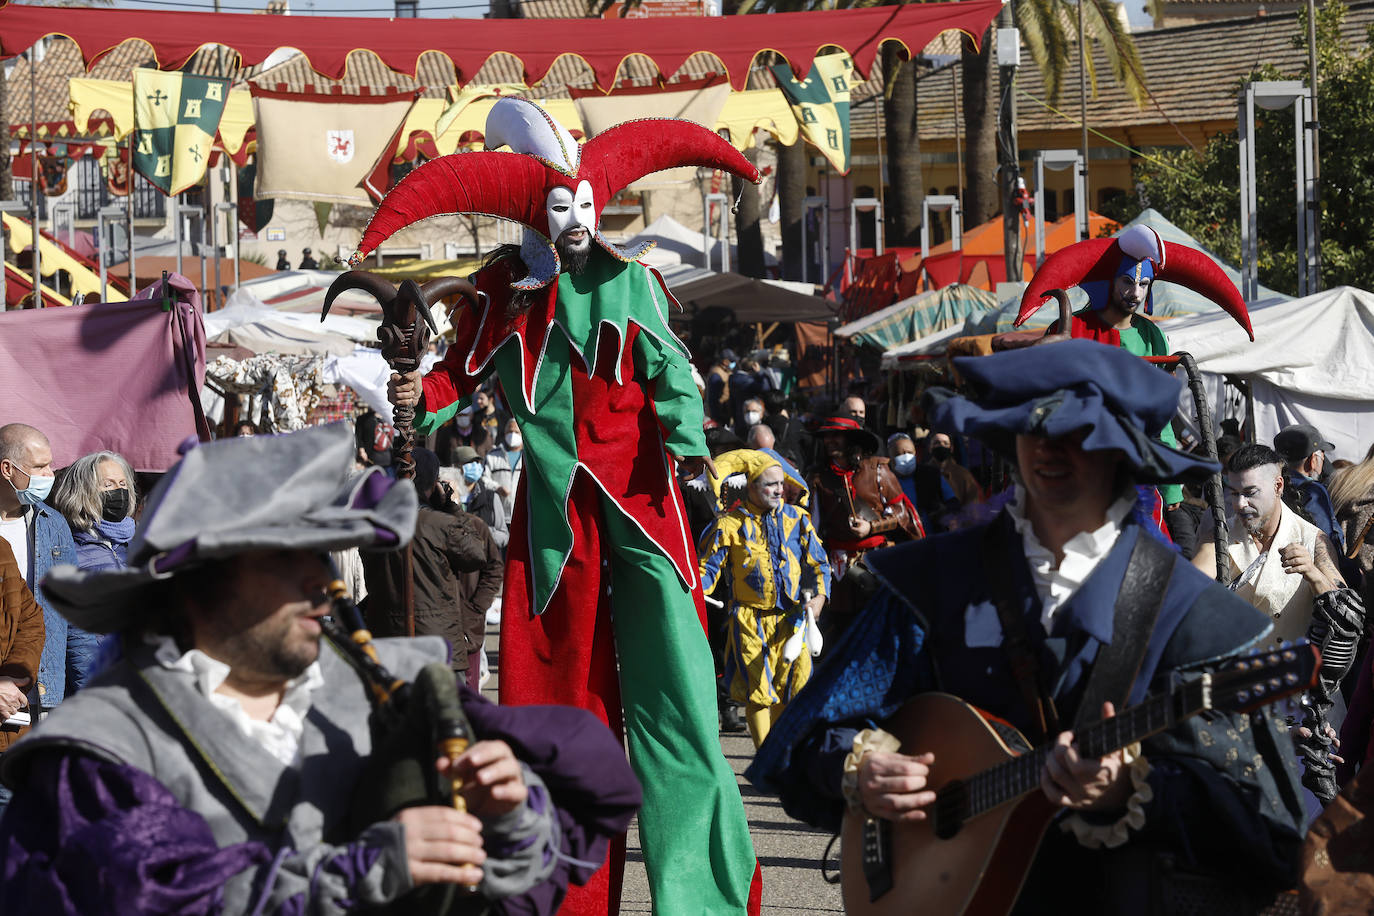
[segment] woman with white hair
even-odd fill
[[[68,468],[55,490],[52,501],[54,506],[68,520],[77,547],[78,567],[82,569],[124,568],[127,564],[127,546],[135,527],[133,515],[137,499],[134,474],[128,462],[116,452],[100,451],[81,457]]]
[[[134,513],[137,497],[134,473],[125,458],[113,451],[99,451],[80,458],[68,468],[55,488],[50,502],[68,521],[77,550],[77,566],[81,569],[119,569],[127,566],[127,547],[135,528]],[[97,638],[71,624],[68,635],[67,695],[79,690],[95,673]]]

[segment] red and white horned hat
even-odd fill
[[[1153,277],[1150,293],[1152,303],[1153,282],[1162,281],[1178,283],[1210,299],[1234,318],[1254,341],[1254,335],[1246,306],[1235,284],[1206,253],[1185,245],[1166,242],[1153,230],[1141,224],[1124,229],[1117,237],[1085,240],[1066,247],[1050,255],[1032,278],[1023,294],[1018,315],[1014,323],[1018,327],[1041,307],[1052,290],[1079,286],[1087,293],[1094,308],[1102,308],[1110,294],[1110,287],[1116,276],[1141,262],[1147,262]]]
[[[561,261],[552,243],[564,229],[581,224],[609,254],[624,261],[639,259],[653,243],[631,252],[621,249],[603,237],[598,229],[602,210],[612,197],[635,180],[664,169],[694,166],[725,170],[756,183],[760,172],[730,144],[708,128],[682,119],[648,119],[629,121],[607,129],[580,147],[569,132],[533,102],[518,98],[501,98],[494,105],[485,124],[485,151],[451,154],[427,162],[406,175],[381,201],[349,262],[354,267],[388,237],[419,220],[447,214],[482,214],[521,222],[527,229],[521,253],[529,274],[513,286],[531,290],[546,286],[558,276]],[[506,144],[512,152],[495,151]]]

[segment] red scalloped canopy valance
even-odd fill
[[[800,77],[808,73],[814,54],[824,46],[838,46],[851,54],[859,72],[867,77],[882,42],[895,41],[917,54],[942,31],[955,29],[980,38],[1001,7],[1001,0],[967,0],[850,10],[770,14],[767,22],[742,23],[735,17],[617,19],[395,19],[281,16],[8,5],[0,9],[0,57],[14,57],[47,35],[64,35],[77,43],[88,68],[124,40],[136,38],[149,42],[162,69],[178,69],[202,46],[219,43],[236,51],[245,67],[260,63],[279,47],[294,48],[306,55],[315,71],[332,79],[342,78],[349,52],[367,48],[395,71],[414,74],[421,55],[432,50],[453,60],[460,82],[467,82],[492,54],[504,52],[521,59],[528,84],[539,82],[561,55],[578,56],[592,68],[598,86],[610,90],[621,61],[634,52],[648,56],[665,76],[672,76],[694,52],[709,52],[720,60],[735,87],[743,89],[754,57],[767,49],[781,54]]]

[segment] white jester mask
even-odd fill
[[[555,187],[549,191],[547,201],[547,214],[551,240],[557,241],[568,228],[583,227],[588,235],[577,247],[586,247],[596,232],[597,214],[593,192],[589,181],[581,180],[574,191],[566,187]]]

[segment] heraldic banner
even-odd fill
[[[854,67],[850,54],[838,53],[816,57],[806,79],[798,82],[787,65],[775,65],[771,67],[780,87],[790,102],[798,123],[805,138],[820,150],[833,167],[843,175],[849,172],[850,138],[850,78]]]
[[[204,174],[228,95],[228,81],[169,71],[134,69],[134,114],[135,136],[132,161],[134,169],[170,197],[199,183]]]
[[[385,194],[388,169],[399,142],[401,129],[418,92],[363,96],[281,92],[252,88],[258,139],[257,144],[258,170],[254,195],[259,200],[279,198],[371,206]]]

